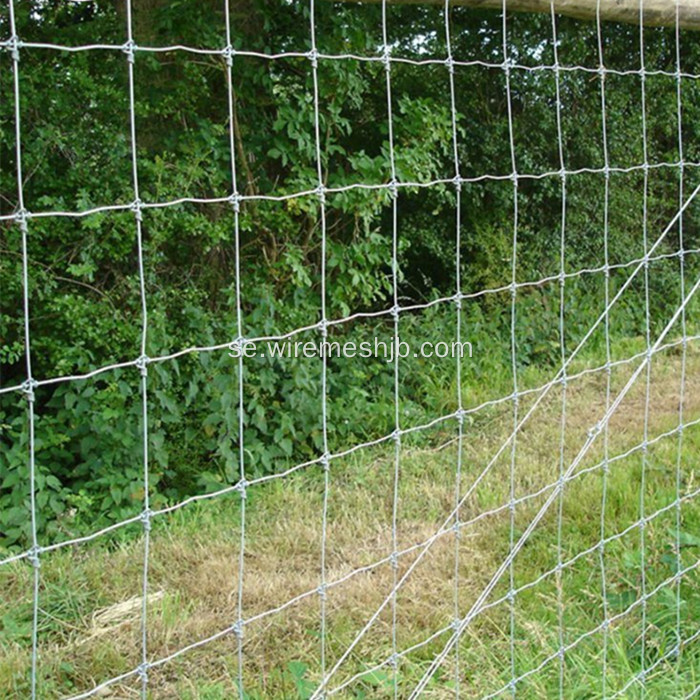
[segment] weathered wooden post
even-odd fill
[[[580,19],[595,20],[599,11],[602,20],[632,24],[640,24],[640,4],[644,26],[661,26],[674,27],[677,21],[681,29],[700,30],[700,0],[644,0],[640,3],[640,0],[554,0],[555,13]],[[506,0],[507,11],[549,13],[551,9],[550,0]],[[502,9],[504,0],[450,0],[452,5],[476,8]],[[390,4],[433,4],[444,5],[444,0],[386,0]],[[360,0],[364,2],[379,3],[383,0]],[[356,2],[359,0],[339,0],[345,2]]]

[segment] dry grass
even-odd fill
[[[318,595],[323,491],[318,472],[307,472],[250,490],[247,513],[242,606],[245,619],[262,616],[245,627],[244,678],[251,698],[305,698],[305,683],[320,676],[320,599]],[[48,554],[42,564],[40,644],[42,698],[76,693],[137,666],[140,661],[142,539],[135,535],[118,545],[99,544]],[[236,621],[240,524],[238,500],[235,494],[181,510],[154,525],[149,562],[148,655],[154,661],[221,631]],[[327,581],[343,581],[327,590],[327,668],[332,666],[393,588],[394,572],[388,561],[361,574],[354,571],[389,557],[392,551],[393,453],[392,444],[332,462],[327,535]],[[600,576],[597,552],[568,569],[558,590],[555,575],[518,597],[515,609],[518,674],[535,666],[556,644],[558,599],[565,603],[566,635],[572,639],[601,622]],[[416,448],[408,439],[402,452],[397,520],[399,550],[428,540],[454,508],[457,444],[441,450]],[[436,540],[396,597],[398,649],[404,649],[449,624],[454,614],[455,537],[449,532]],[[150,671],[151,698],[217,698],[236,697],[237,641],[230,633]],[[460,644],[462,696],[475,698],[498,688],[510,678],[509,609],[505,603],[479,616]],[[556,481],[560,468],[561,388],[554,388],[517,439],[515,498],[519,498]],[[31,569],[24,564],[1,571],[4,594],[0,693],[8,697],[26,691]],[[459,608],[466,612],[508,550],[510,512],[505,508],[465,528],[459,540]],[[603,470],[597,470],[567,484],[562,507],[564,560],[598,541]],[[513,428],[511,405],[484,411],[466,426],[462,457],[463,495]],[[596,374],[571,383],[566,392],[565,459],[568,465],[605,409],[605,375]],[[650,387],[649,437],[674,428],[678,420],[680,357],[669,353],[654,361]],[[615,463],[609,475],[609,533],[621,530],[638,516],[640,453]],[[519,557],[513,573],[516,586],[533,580],[557,564],[556,510],[552,509]],[[651,514],[674,496],[677,438],[671,436],[648,450],[646,507]],[[391,655],[392,608],[388,605],[333,679],[336,684]],[[610,422],[610,454],[619,454],[641,442],[643,434],[646,386],[640,380]],[[511,454],[507,448],[461,510],[462,521],[509,503]],[[567,656],[566,672],[573,688],[601,664],[599,634]],[[447,638],[446,634],[402,660],[398,670],[399,696],[405,695]],[[610,547],[609,590],[624,590],[625,558],[638,545],[639,532]],[[338,697],[391,697],[392,677],[389,667],[341,692]],[[700,417],[700,354],[689,355],[685,408],[686,421]],[[682,474],[684,493],[696,488],[698,428],[687,430]],[[661,555],[674,512],[648,529],[649,562]],[[425,697],[452,697],[455,656],[451,656]],[[547,697],[552,664],[527,682],[522,697]],[[138,698],[139,679],[132,678],[101,691],[100,698]],[[518,507],[515,517],[516,537],[543,502],[543,495]],[[625,650],[617,667],[610,661],[610,683],[625,683],[633,663]],[[584,470],[603,458],[602,436],[580,465]],[[612,376],[613,391],[622,387],[634,366],[616,369]],[[435,445],[454,437],[454,424],[435,429]],[[417,556],[417,551],[400,557],[397,575],[401,577]],[[629,634],[640,621],[632,615],[619,632]],[[277,613],[263,614],[303,594],[308,595]],[[696,503],[685,505],[686,518],[698,518]],[[522,417],[534,400],[532,396],[519,405]],[[506,581],[493,592],[496,599],[508,589]]]

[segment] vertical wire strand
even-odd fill
[[[604,166],[603,237],[604,259],[604,296],[605,308],[609,308],[610,300],[609,218],[610,188],[609,154],[607,130],[606,79],[600,9],[601,0],[597,0],[596,15],[596,25],[599,65],[601,113],[601,125]],[[603,459],[600,512],[600,530],[599,563],[601,579],[601,594],[603,617],[603,630],[601,685],[601,695],[604,700],[607,696],[607,665],[609,641],[609,616],[605,551],[607,498],[609,466],[609,425],[606,421],[603,434]],[[606,414],[609,410],[611,399],[611,363],[610,316],[606,313],[604,321],[604,329],[606,362],[605,366],[606,376],[605,403]]]
[[[509,480],[510,518],[509,537],[509,548],[511,552],[515,544],[515,482],[517,455],[517,431],[519,424],[519,387],[518,383],[516,327],[518,230],[519,208],[518,179],[515,149],[511,83],[511,63],[508,52],[507,13],[507,0],[502,1],[502,42],[503,66],[505,77],[509,140],[513,189],[513,212],[511,277],[510,340],[511,369],[513,380],[513,438],[511,442]],[[516,629],[514,592],[515,588],[514,565],[512,559],[508,567],[509,577],[509,648],[511,677],[510,681],[512,698],[516,698],[517,686],[515,636]]]
[[[640,660],[641,666],[639,677],[641,682],[640,693],[641,700],[646,697],[647,603],[646,546],[646,509],[645,505],[648,457],[649,415],[652,361],[651,350],[651,333],[648,246],[648,209],[649,187],[648,141],[646,111],[646,81],[644,31],[644,2],[640,0],[639,11],[639,39],[640,61],[642,136],[643,162],[643,213],[642,228],[644,256],[645,342],[648,359],[646,366],[644,415],[643,422],[643,440],[639,503],[640,538],[641,612],[642,623]]]
[[[557,23],[553,0],[549,0],[552,31],[552,45],[553,49],[556,107],[555,107],[559,164],[561,173],[561,212],[560,231],[559,328],[561,368],[561,414],[558,479],[560,484],[557,509],[557,559],[556,574],[558,639],[559,649],[559,699],[564,700],[564,680],[565,668],[563,578],[562,560],[563,556],[563,544],[562,533],[565,483],[564,483],[567,416],[567,373],[565,328],[566,260],[565,248],[566,242],[567,206],[567,183],[563,142],[561,88],[561,79],[558,48]]]
[[[682,349],[681,360],[681,372],[679,392],[679,409],[677,457],[675,468],[675,494],[676,498],[675,517],[675,542],[676,574],[682,570],[681,547],[681,529],[682,525],[681,494],[683,454],[683,432],[687,362],[687,335],[686,312],[684,307],[681,316]],[[676,92],[677,112],[677,129],[679,164],[679,207],[682,207],[684,195],[684,160],[681,59],[680,22],[679,18],[680,0],[676,0],[675,25]],[[681,665],[679,661],[682,641],[681,626],[681,577],[678,577],[675,587],[675,612],[676,654],[678,660],[676,664],[676,676],[680,671]],[[681,301],[685,296],[685,248],[682,212],[678,220],[680,295]]]
[[[327,528],[330,479],[330,469],[328,439],[327,376],[328,365],[327,360],[326,344],[328,330],[327,325],[326,261],[327,255],[327,228],[325,190],[321,146],[319,87],[318,68],[318,57],[315,20],[315,0],[310,0],[310,24],[312,79],[313,85],[314,122],[317,192],[319,199],[321,230],[321,262],[320,266],[321,286],[321,314],[320,327],[323,342],[321,356],[322,361],[321,376],[322,447],[323,451],[322,463],[324,484],[323,493],[320,576],[320,584],[318,590],[320,598],[320,655],[321,677],[325,680],[326,670],[327,642],[327,602],[326,598],[327,564]]]
[[[401,444],[400,437],[399,334],[398,265],[398,198],[393,121],[390,44],[388,39],[387,0],[382,0],[382,34],[383,52],[382,57],[385,68],[387,108],[388,141],[391,178],[392,220],[392,280],[393,302],[392,314],[394,323],[393,352],[394,386],[394,471],[391,530],[392,534],[392,552],[391,559],[393,584],[391,597],[392,621],[391,629],[393,684],[393,693],[395,700],[398,698],[397,618],[398,546],[398,512]]]
[[[139,187],[137,141],[136,135],[135,84],[134,70],[136,46],[134,42],[133,29],[132,0],[126,0],[127,42],[124,48],[127,57],[129,104],[129,117],[131,152],[132,180],[134,196],[133,211],[135,216],[140,297],[142,318],[141,325],[140,355],[138,365],[141,377],[140,384],[142,403],[142,412],[141,421],[143,445],[143,504],[142,519],[144,534],[144,546],[142,584],[141,628],[141,664],[139,671],[141,682],[141,697],[145,700],[148,694],[148,605],[150,537],[151,524],[150,517],[148,398],[147,386],[148,380],[147,334],[148,320],[144,265],[142,215]]]
[[[14,0],[9,0],[9,18],[10,22],[15,132],[15,148],[18,208],[16,220],[20,229],[22,254],[22,293],[26,380],[24,384],[24,394],[27,401],[28,455],[31,544],[30,561],[33,567],[32,582],[32,605],[30,690],[32,700],[37,697],[38,672],[38,625],[39,609],[40,565],[37,526],[36,499],[35,390],[35,382],[32,371],[31,337],[30,326],[28,232],[27,215],[23,187],[23,168],[22,131],[20,97],[19,41],[15,15]]]
[[[450,109],[452,132],[452,141],[454,165],[454,176],[456,189],[455,216],[455,273],[456,340],[457,346],[456,369],[456,390],[458,430],[455,486],[454,527],[455,531],[454,556],[453,612],[455,629],[458,629],[460,614],[459,592],[460,574],[460,501],[462,474],[464,423],[461,370],[462,340],[462,298],[461,275],[461,204],[462,186],[460,173],[458,143],[458,124],[456,103],[455,70],[452,48],[450,17],[450,0],[445,0],[444,11],[444,18],[450,94]],[[460,644],[455,644],[455,669],[454,674],[455,696],[458,700],[461,695],[460,660]]]
[[[240,514],[240,533],[236,597],[237,615],[235,630],[237,641],[237,675],[236,680],[239,699],[244,698],[243,666],[243,609],[245,541],[246,537],[246,486],[244,424],[244,347],[241,296],[240,225],[240,196],[238,188],[235,142],[235,127],[233,69],[233,60],[235,53],[232,42],[231,15],[230,0],[224,0],[226,46],[224,53],[226,73],[228,112],[228,135],[229,143],[232,193],[231,198],[234,215],[234,248],[236,323],[238,403],[238,447]]]

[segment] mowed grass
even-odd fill
[[[684,698],[700,686],[700,580],[695,568],[700,554],[699,456],[700,424],[678,432],[682,357],[678,346],[653,358],[647,416],[645,372],[579,463],[575,471],[425,689],[425,698],[461,698],[512,697],[511,678],[518,698],[636,698],[644,698]],[[382,609],[328,682],[338,698],[392,698],[406,698],[450,638],[455,617],[463,618],[550,494],[606,410],[607,374],[595,371],[550,390],[517,437],[516,450],[499,450],[513,429],[513,403],[507,400],[467,415],[460,446],[455,419],[435,424],[420,440],[404,435],[400,453],[396,526],[397,568],[392,568],[395,468],[393,441],[331,461],[327,510],[325,669],[333,669],[376,611]],[[149,698],[213,699],[238,697],[238,641],[230,629],[238,617],[241,516],[239,495],[235,493],[184,507],[154,520],[150,544],[147,631]],[[244,626],[242,676],[246,698],[309,698],[321,675],[321,567],[324,475],[316,466],[247,490],[242,595]],[[48,698],[76,694],[136,668],[141,660],[143,540],[136,524],[109,541],[98,540],[42,555],[39,600],[39,697]],[[22,562],[1,569],[0,697],[27,697],[31,659],[32,567]],[[688,346],[683,422],[700,419],[700,352]],[[98,691],[101,698],[134,698],[140,695],[140,679],[133,675]],[[613,399],[640,361],[615,367],[610,376]],[[493,397],[494,386],[464,396],[468,408]],[[522,419],[539,395],[536,391],[521,398],[517,411]],[[457,487],[461,498],[459,537],[453,527]],[[391,665],[393,619],[399,659]],[[392,603],[392,586],[409,573]],[[158,662],[227,630],[219,637]]]

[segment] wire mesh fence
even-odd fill
[[[444,57],[406,57],[392,40],[389,5],[381,4],[381,40],[368,55],[325,53],[319,43],[315,0],[308,2],[308,50],[267,53],[239,48],[230,0],[223,1],[224,46],[141,46],[135,34],[132,1],[125,1],[124,43],[65,45],[31,41],[18,34],[15,1],[8,1],[3,45],[11,62],[17,206],[0,220],[21,237],[24,381],[0,387],[0,395],[24,397],[28,482],[16,485],[27,493],[31,535],[28,548],[8,550],[0,567],[31,566],[31,657],[28,692],[32,698],[52,695],[40,671],[47,650],[42,650],[42,562],[54,552],[79,550],[130,526],[142,527],[139,604],[139,663],[124,670],[122,664],[69,697],[103,696],[136,681],[142,697],[161,697],[152,676],[188,654],[224,639],[235,640],[235,687],[239,697],[252,697],[248,661],[251,627],[284,615],[301,602],[316,601],[317,664],[300,697],[359,697],[357,688],[386,671],[386,696],[528,697],[527,682],[542,672],[554,672],[558,697],[574,697],[566,660],[593,639],[600,658],[600,678],[588,679],[593,697],[644,697],[649,677],[675,673],[700,634],[697,621],[683,602],[682,587],[697,587],[698,559],[683,557],[683,508],[695,506],[698,490],[684,471],[694,469],[683,442],[700,420],[685,409],[688,356],[699,338],[691,312],[700,283],[695,277],[694,223],[684,238],[684,222],[697,207],[700,186],[687,187],[688,177],[700,164],[685,158],[682,95],[700,76],[681,62],[681,29],[672,30],[676,63],[672,70],[646,67],[642,8],[640,4],[639,67],[628,69],[606,67],[605,28],[598,16],[592,66],[560,63],[559,20],[552,5],[547,36],[538,37],[531,54],[513,59],[506,2],[502,9],[500,44],[484,57],[463,57],[454,48],[450,0],[441,9]],[[464,358],[454,360],[454,394],[450,410],[419,423],[406,422],[402,408],[404,373],[414,372],[396,352],[391,359],[392,431],[335,450],[329,404],[329,359],[323,354],[316,382],[320,431],[315,456],[261,475],[253,468],[245,437],[248,413],[246,357],[237,352],[232,397],[236,429],[230,438],[238,469],[228,484],[153,506],[151,411],[154,371],[181,358],[239,350],[248,344],[310,337],[326,342],[335,331],[366,320],[388,320],[393,345],[403,338],[405,319],[439,308],[454,319],[450,340],[461,344],[471,331],[463,308],[493,296],[501,299],[509,317],[510,391],[475,402],[464,398]],[[127,68],[131,197],[126,203],[108,202],[71,210],[41,209],[24,201],[23,63],[38,51],[74,54],[93,51],[119,55]],[[31,257],[27,249],[38,220],[80,219],[122,211],[133,218],[140,313],[139,346],[129,358],[50,377],[33,373]],[[99,379],[119,370],[138,375],[141,449],[139,512],[95,530],[56,541],[42,541],[36,467],[36,392]],[[212,57],[224,63],[229,190],[149,202],[140,187],[137,93],[141,63],[153,55],[175,52],[193,60]],[[184,205],[229,207],[232,214],[234,327],[229,337],[149,356],[147,214]],[[153,617],[152,526],[199,504],[233,497],[237,499],[235,572],[218,630],[159,656],[150,649],[149,624]],[[296,191],[247,192],[242,179],[235,110],[237,61],[308,61],[314,181]],[[241,222],[247,206],[265,202],[284,205],[299,201],[315,209],[319,241],[317,318],[306,325],[250,337],[245,318],[245,280],[241,265]],[[317,584],[285,599],[247,610],[248,556],[253,555],[250,493],[274,482],[284,483],[306,472],[319,479]],[[320,69],[329,63],[379,65],[385,101],[385,180],[328,185]],[[389,204],[383,234],[387,239],[388,306],[336,315],[328,269],[331,198],[357,192],[382,194]],[[339,574],[333,566],[333,491],[345,488],[334,467],[353,457],[378,449],[386,450],[389,553]],[[406,193],[422,193],[440,188],[453,192],[454,290],[446,294],[405,304],[401,292],[401,231]],[[438,178],[403,180],[395,124],[400,102],[392,79],[398,65],[417,70],[444,69],[450,129],[446,146],[452,167]],[[506,241],[508,278],[494,287],[465,280],[463,253],[464,211],[472,206],[473,186],[492,183],[508,189],[510,230],[501,234]],[[411,438],[439,429],[453,431],[446,443],[444,473],[451,495],[433,530],[407,545],[401,530],[402,500],[422,498],[402,491]],[[506,132],[492,136],[478,114],[469,117],[485,139],[505,137],[505,161],[493,162],[489,172],[474,171],[461,155],[458,71],[478,71],[484,81],[502,79]],[[520,270],[523,186],[541,182],[553,187],[560,202],[556,271],[524,280]],[[557,285],[555,366],[548,381],[532,383],[523,373],[518,325],[523,294],[546,285]],[[522,74],[551,78],[554,94],[549,96],[556,161],[550,169],[533,169],[516,136],[514,106],[523,90]],[[423,568],[421,586],[430,586],[431,556],[450,539],[452,573],[434,571],[435,585],[448,584],[450,615],[418,640],[407,644],[401,634],[403,595]],[[577,76],[595,85],[603,160],[582,165],[567,162],[566,76]],[[592,245],[602,252],[600,265],[571,267],[568,259],[572,183],[582,175],[602,182],[602,220]],[[609,154],[609,84],[616,80],[639,81],[641,163],[615,163]],[[643,252],[614,262],[609,247],[615,176],[638,176],[643,208],[634,221]],[[335,633],[329,596],[352,579],[370,576],[382,566],[391,570],[389,586],[361,612],[362,623],[345,638]],[[651,78],[671,79],[676,88],[676,160],[654,160],[651,154],[646,85]],[[556,651],[522,662],[519,602],[530,591],[544,591],[555,614]],[[593,474],[600,488],[596,541],[571,550],[564,525],[566,501]],[[597,597],[580,603],[598,607],[598,624],[584,631],[567,630],[566,574],[585,561],[599,581]],[[481,669],[466,646],[497,644],[490,633],[468,634],[494,610],[501,614],[505,682],[485,690],[472,684]],[[519,484],[520,455],[545,411],[559,426],[549,471],[539,483]],[[604,306],[572,344],[567,341],[569,287],[581,278],[596,278],[603,286]],[[656,360],[672,353],[679,357],[675,420],[669,428],[656,429],[652,374]],[[610,473],[634,457],[640,465],[629,477],[638,498],[637,517],[620,531],[610,526]],[[615,628],[637,615],[640,669],[613,683],[607,666]],[[464,543],[478,525],[501,516],[507,525],[497,564],[478,571]],[[610,319],[636,286],[640,289],[643,349],[616,348]],[[622,606],[612,606],[610,551],[635,537],[634,588]],[[532,580],[522,582],[516,565],[545,522],[551,527],[554,556]],[[673,264],[679,292],[662,324],[652,323],[653,275],[658,263]],[[489,457],[477,462],[469,453],[471,443],[485,439],[471,421],[495,407],[506,412],[508,428],[489,449]],[[660,578],[649,573],[654,557],[647,542],[658,523],[671,524],[673,544],[671,575]],[[570,428],[578,381],[598,379],[601,399],[585,431]],[[641,437],[622,449],[613,437],[620,408],[633,394],[641,406]],[[674,498],[650,503],[648,477],[659,465],[654,448],[674,443],[663,465],[672,475]],[[677,194],[664,221],[649,215],[653,174],[677,179]],[[658,628],[647,619],[648,610],[660,596],[669,597],[673,640],[659,647]],[[600,362],[581,367],[577,362],[594,338],[601,338]],[[400,673],[406,659],[427,649],[429,653],[412,677]],[[390,651],[368,652],[364,642],[380,629]],[[479,498],[485,488],[499,494],[490,505]],[[690,698],[700,689],[698,682],[682,691]],[[613,380],[618,369],[626,371],[623,382]],[[548,64],[538,41],[552,52]],[[615,271],[625,272],[622,281],[612,282]],[[416,28],[416,42],[429,31]]]

